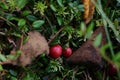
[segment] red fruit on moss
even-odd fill
[[[49,54],[51,58],[54,58],[55,59],[61,56],[62,52],[62,47],[58,44],[51,46],[50,49],[50,54]]]
[[[117,74],[117,68],[115,64],[109,64],[108,67],[108,72],[110,75],[114,75]]]
[[[72,49],[71,48],[67,48],[63,50],[63,56],[67,57],[67,58],[71,56],[72,54]]]

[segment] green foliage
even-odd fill
[[[19,19],[18,24],[19,27],[23,27],[26,23],[27,22],[23,19]]]
[[[44,24],[44,20],[36,20],[38,21],[34,21],[32,25],[34,29],[35,28],[38,28]]]
[[[90,25],[89,23],[87,30],[86,29],[85,39],[89,39],[91,36],[93,32],[94,24],[95,23],[91,23]]]
[[[12,10],[12,12],[16,10],[18,11],[25,7],[25,5],[26,5],[28,1],[26,0],[8,0],[4,1],[1,2],[3,2],[1,7],[4,9],[10,9],[11,12]]]
[[[119,67],[120,67],[120,52],[118,52],[118,54],[117,52],[113,58],[114,63]]]
[[[57,71],[61,72],[63,69],[63,67],[59,61],[50,60],[50,64],[49,62],[47,69],[46,67],[46,71],[49,73],[52,72],[57,72]]]
[[[102,38],[102,34],[100,34],[96,36],[94,40],[94,44],[96,47],[100,46],[100,45]]]
[[[29,38],[27,35],[28,32],[33,30],[37,30],[38,31],[46,38],[49,43],[49,45],[58,44],[59,44],[63,47],[71,47],[74,51],[77,49],[90,38],[92,34],[97,27],[95,26],[104,26],[105,31],[107,35],[107,37],[108,43],[105,45],[101,47],[100,52],[102,57],[106,62],[103,67],[107,68],[106,67],[107,63],[115,63],[120,69],[120,53],[119,49],[120,37],[120,27],[119,29],[120,22],[119,17],[120,19],[120,9],[119,11],[120,4],[120,0],[114,0],[116,1],[109,0],[109,4],[107,0],[95,0],[98,2],[94,2],[94,0],[92,0],[96,7],[96,10],[94,14],[93,18],[89,24],[85,24],[83,18],[84,6],[82,2],[82,0],[1,0],[0,3],[0,63],[5,61],[9,59],[13,60],[18,58],[22,52],[21,51],[21,50],[16,51],[17,55],[14,55],[10,54],[11,50],[15,47],[14,43],[15,43],[14,39],[21,38],[25,35],[25,38],[23,38],[23,43],[26,43]],[[103,79],[104,75],[103,76],[103,72],[97,71],[97,73],[95,74],[90,74],[84,70],[82,65],[76,68],[77,65],[73,65],[71,66],[67,64],[65,60],[67,59],[62,56],[61,57],[61,58],[55,60],[50,58],[44,54],[43,54],[38,57],[29,65],[25,67],[19,67],[11,65],[5,66],[0,65],[0,74],[1,74],[3,70],[4,75],[0,75],[0,79],[2,80],[3,77],[8,80],[49,80],[47,79],[56,80],[75,80],[84,79],[90,76],[92,77],[94,76],[99,79]],[[102,35],[100,34],[94,38],[94,44],[97,48],[101,43]],[[104,74],[106,75],[106,80],[110,80],[111,76],[108,75],[108,74]],[[112,80],[116,79],[119,79],[117,75],[116,77]],[[112,3],[114,3],[114,7],[113,5]],[[110,33],[115,33],[113,34]],[[86,77],[83,76],[88,76]]]
[[[17,0],[16,4],[17,2],[17,7],[21,9],[24,8],[28,1],[29,0]]]
[[[37,2],[36,4],[35,2],[34,9],[34,13],[37,13],[38,12],[42,15],[44,15],[44,12],[47,7],[46,5],[45,7],[45,4],[41,2]]]

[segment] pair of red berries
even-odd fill
[[[72,52],[72,49],[68,47],[69,48],[62,49],[62,47],[58,44],[51,46],[50,49],[50,54],[49,54],[51,58],[55,58],[54,59],[58,58],[62,55],[66,57],[67,57],[71,56]]]
[[[109,71],[106,71],[110,74],[109,75],[113,76],[111,75],[116,75],[118,70],[117,66],[114,64],[110,64],[107,66],[107,70]]]

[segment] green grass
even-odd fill
[[[119,21],[120,15],[120,1],[118,0],[96,0],[96,3],[92,0],[96,7],[96,9],[93,18],[89,24],[84,24],[83,14],[84,10],[84,6],[83,5],[82,0],[40,0],[19,0],[21,1],[15,0],[3,0],[1,1],[0,2],[0,63],[8,59],[7,57],[14,46],[14,39],[20,38],[24,35],[22,34],[26,34],[30,31],[35,30],[39,32],[45,37],[49,44],[49,46],[55,44],[61,44],[62,48],[67,46],[71,47],[73,51],[77,50],[82,44],[86,42],[87,38],[88,40],[91,35],[91,32],[95,30],[98,26],[104,26],[105,32],[107,36],[107,39],[108,43],[100,49],[102,57],[104,60],[102,69],[95,71],[89,71],[86,66],[75,65],[71,66],[66,63],[66,58],[63,56],[55,60],[50,58],[49,56],[43,54],[38,56],[38,57],[33,60],[32,64],[29,65],[25,67],[19,66],[14,66],[10,64],[8,65],[0,65],[0,79],[11,80],[85,80],[83,79],[92,80],[120,80],[120,70],[119,72],[120,64],[120,49],[119,51],[120,43],[120,19]],[[107,71],[107,67],[109,63],[115,63],[118,68],[118,74],[110,76]],[[96,45],[99,44],[99,40],[95,42]],[[28,41],[26,37],[25,42]],[[100,36],[97,38],[100,39]]]

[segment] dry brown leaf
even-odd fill
[[[11,52],[12,55],[16,55],[16,50],[20,49],[22,52],[19,57],[15,60],[8,60],[5,62],[2,63],[4,64],[8,64],[9,63],[10,64],[22,66],[26,66],[26,65],[30,64],[33,58],[36,57],[44,52],[48,55],[49,51],[49,49],[48,44],[46,40],[40,33],[36,31],[33,31],[28,33],[29,38],[27,42],[26,43],[21,45],[21,39],[18,39],[16,42],[16,46],[18,46],[14,48]]]
[[[86,24],[90,22],[90,21],[93,17],[94,12],[95,8],[95,7],[91,0],[83,0],[84,7],[85,11],[84,12],[84,16],[85,22]]]
[[[105,32],[103,28],[104,27],[100,27],[96,30],[95,31],[92,36],[91,39],[87,40],[83,45],[74,52],[73,51],[73,55],[70,56],[67,60],[68,63],[73,64],[86,65],[90,67],[92,66],[93,67],[102,67],[102,59],[100,53],[99,48],[105,44],[106,42],[106,37]],[[100,32],[102,34],[102,38],[101,45],[99,47],[95,47],[93,43],[94,39]]]

